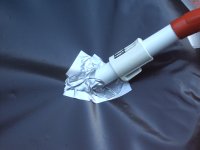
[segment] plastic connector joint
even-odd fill
[[[128,81],[134,77],[142,71],[141,67],[147,63],[153,60],[153,58],[146,49],[143,43],[142,39],[138,38],[137,40],[114,55],[109,58],[109,62],[112,68],[117,75],[124,81]]]

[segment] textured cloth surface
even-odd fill
[[[66,72],[78,54],[80,49],[84,49],[87,54],[91,55],[96,54],[107,63],[109,57],[132,42],[138,37],[145,38],[168,24],[172,20],[188,10],[179,1],[173,0],[102,0],[33,0],[0,0],[0,7],[0,150],[20,150],[24,149],[33,150],[62,150],[66,149],[71,150],[174,150],[200,150],[200,130],[200,53],[189,48],[187,40],[177,42],[173,45],[165,49],[150,63],[143,68],[143,72],[131,81],[131,85],[134,87],[133,91],[116,100],[98,104],[82,101],[75,101],[62,95],[63,91]]]

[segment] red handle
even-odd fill
[[[181,39],[182,39],[186,37],[199,31],[200,31],[200,8],[199,8],[197,9],[196,9],[185,14],[179,18],[178,18],[171,22],[172,29],[174,30],[177,36]]]

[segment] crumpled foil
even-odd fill
[[[82,100],[91,101],[95,103],[98,103],[110,100],[115,99],[131,91],[131,87],[130,84],[119,79],[113,82],[108,85],[105,85],[103,81],[100,80],[95,78],[95,74],[96,70],[106,64],[95,54],[92,57],[82,51],[81,50],[79,54],[72,65],[66,74],[67,78],[65,82],[64,94],[63,95],[74,98]]]

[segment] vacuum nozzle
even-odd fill
[[[128,46],[118,52],[109,58],[109,62],[107,63],[101,68],[96,71],[95,78],[99,79],[105,83],[105,84],[109,84],[110,83],[118,78],[119,78],[124,81],[128,81],[134,77],[142,71],[142,66],[149,62],[153,60],[153,56],[157,54],[161,50],[165,48],[175,42],[176,40],[181,39],[187,36],[197,32],[200,30],[200,8],[198,9],[197,9],[187,13],[181,17],[171,22],[171,24],[165,27],[159,31],[149,37],[143,41],[143,40],[139,38],[134,42]]]

